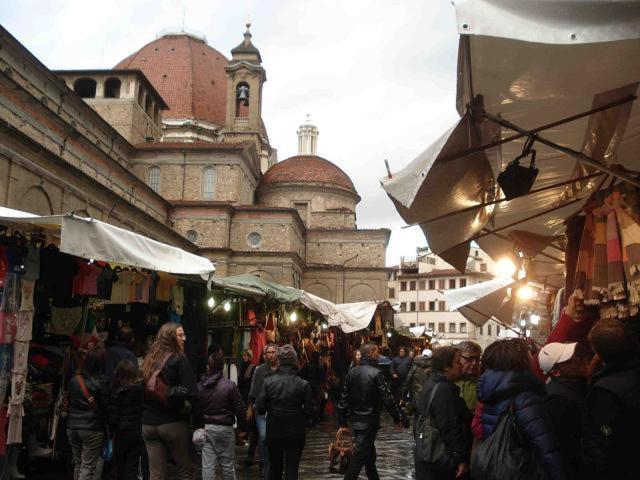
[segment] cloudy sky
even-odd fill
[[[109,68],[156,37],[163,29],[183,26],[205,34],[209,44],[229,57],[229,50],[241,42],[245,22],[251,21],[254,44],[260,49],[268,79],[265,85],[263,114],[270,138],[281,160],[297,153],[296,130],[308,113],[320,132],[318,154],[337,164],[351,176],[362,199],[357,212],[359,228],[389,227],[393,230],[387,257],[388,265],[396,264],[400,256],[415,256],[415,246],[424,244],[424,238],[418,228],[402,229],[402,221],[379,184],[379,178],[385,175],[384,158],[388,159],[394,172],[407,164],[457,119],[454,107],[457,41],[454,8],[449,0],[134,0],[0,0],[0,23],[51,69],[84,68]]]

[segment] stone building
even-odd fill
[[[461,273],[425,248],[418,248],[416,259],[402,259],[400,264],[394,271],[389,282],[388,296],[400,304],[400,311],[396,317],[407,327],[423,326],[433,333],[436,345],[456,344],[463,340],[473,340],[484,348],[497,339],[501,331],[504,327],[494,320],[489,320],[481,327],[475,326],[457,311],[450,311],[443,295],[444,291],[464,287],[494,278],[495,265],[492,259],[483,251],[478,248],[471,248],[465,272]]]
[[[0,27],[0,205],[40,214],[56,214],[82,210],[93,217],[209,257],[216,262],[218,275],[253,273],[263,278],[302,288],[337,303],[386,298],[388,271],[385,267],[385,255],[390,233],[388,229],[361,230],[356,226],[356,207],[360,199],[350,178],[339,167],[317,155],[318,130],[308,122],[298,130],[299,155],[277,162],[277,150],[271,146],[261,112],[263,88],[267,78],[259,50],[253,45],[249,25],[241,43],[231,51],[230,59],[207,44],[205,37],[185,32],[167,32],[118,63],[113,69],[50,71],[7,31]]]

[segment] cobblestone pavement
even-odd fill
[[[382,480],[414,480],[413,455],[413,442],[411,430],[396,432],[389,418],[385,415],[376,439],[377,461],[378,472]],[[331,474],[328,470],[328,445],[335,439],[336,429],[336,422],[332,420],[321,423],[308,431],[306,442],[299,470],[299,479],[304,480],[339,480],[343,477],[337,474]],[[243,462],[246,457],[247,447],[238,447],[236,452],[237,480],[257,480],[258,469],[255,465],[249,468],[244,466]],[[367,479],[363,469],[359,478]]]

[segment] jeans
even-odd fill
[[[262,470],[266,471],[268,468],[268,454],[266,444],[266,428],[267,430],[266,415],[257,415],[256,413],[255,418],[256,427],[258,434],[258,443],[259,461]]]
[[[173,423],[158,425],[143,425],[142,432],[148,455],[150,475],[150,480],[165,480],[167,477],[167,466],[169,459],[170,455],[175,462],[178,476],[181,480],[194,480],[195,476],[195,470],[192,464],[189,448],[191,441],[191,436],[188,426],[186,422],[175,422]]]
[[[137,431],[130,432],[125,431],[123,432],[117,432],[113,441],[113,466],[115,470],[115,476],[116,480],[137,480],[140,467],[140,459],[143,448],[143,442],[141,432]]]
[[[224,480],[235,480],[234,456],[235,450],[235,436],[233,427],[222,425],[208,424],[204,426],[208,437],[206,442],[202,449],[202,480],[214,480],[216,465],[219,465]]]
[[[354,430],[355,442],[355,451],[345,473],[343,480],[356,480],[364,465],[368,480],[380,480],[375,463],[377,457],[374,443],[378,428],[370,427],[364,430]]]
[[[74,480],[94,480],[94,476],[96,472],[96,466],[101,457],[105,435],[103,431],[67,429],[67,433],[72,451],[74,467]]]
[[[304,439],[274,439],[269,441],[268,445],[269,457],[269,461],[268,480],[281,480],[283,477],[283,468],[284,470],[284,480],[298,480],[298,468],[305,442]]]

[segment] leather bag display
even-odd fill
[[[507,479],[530,480],[539,480],[543,478],[539,464],[536,459],[531,447],[523,437],[516,423],[513,400],[501,417],[495,430],[474,452],[471,459],[470,468],[471,477],[475,480],[500,480]]]

